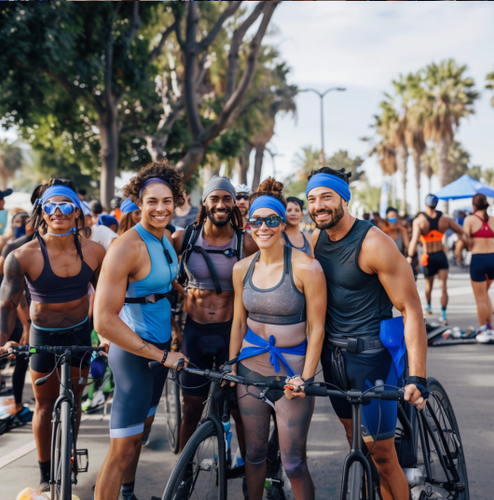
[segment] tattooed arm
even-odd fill
[[[4,276],[0,291],[0,346],[3,346],[9,339],[15,325],[17,308],[21,300],[24,287],[24,274],[15,252],[12,252],[5,261],[4,268]]]

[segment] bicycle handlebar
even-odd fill
[[[30,355],[44,353],[52,354],[57,355],[63,355],[67,350],[72,354],[81,354],[89,352],[96,352],[103,351],[105,347],[79,346],[37,346],[21,345],[23,346],[12,347],[11,352],[1,355],[4,356],[8,356],[12,354],[16,355],[21,354],[26,354]]]
[[[377,387],[372,393],[371,391],[364,393],[360,391],[348,391],[329,389],[323,386],[312,385],[304,386],[304,393],[308,396],[328,397],[328,396],[344,398],[350,401],[364,402],[374,399],[380,400],[393,401],[403,400],[404,394],[404,389],[394,390],[386,390],[381,387]],[[286,385],[285,381],[253,381],[243,377],[229,373],[206,369],[206,370],[180,366],[180,369],[188,373],[205,377],[211,380],[222,382],[224,381],[273,390],[284,390]],[[148,363],[150,368],[160,365],[156,360]]]

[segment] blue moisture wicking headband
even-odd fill
[[[255,199],[253,203],[251,204],[249,212],[249,217],[252,217],[253,213],[258,209],[263,208],[268,208],[274,210],[282,218],[284,223],[286,220],[286,211],[284,206],[282,202],[275,198],[267,195],[263,195]]]
[[[333,190],[337,193],[345,200],[349,202],[351,198],[351,193],[348,184],[342,179],[333,175],[324,173],[314,175],[309,181],[306,191],[306,196],[308,197],[310,191],[315,188],[320,187],[325,187],[329,188]]]

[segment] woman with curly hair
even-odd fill
[[[253,256],[239,261],[233,268],[233,280],[235,293],[234,314],[230,346],[230,359],[234,359],[239,351],[238,364],[233,371],[251,380],[274,380],[281,376],[286,378],[291,386],[296,387],[313,378],[320,358],[324,337],[324,324],[326,305],[326,286],[323,271],[319,263],[308,255],[283,243],[282,235],[286,225],[286,202],[282,194],[283,184],[269,177],[250,198],[251,202],[248,221],[252,231],[252,235],[260,250]],[[314,500],[314,486],[307,466],[306,449],[308,432],[314,404],[313,398],[290,390],[269,392],[266,403],[248,395],[245,385],[237,385],[238,401],[246,440],[246,474],[250,500],[261,500],[267,469],[268,439],[271,408],[275,408],[281,455],[284,468],[291,482],[296,500]]]
[[[9,254],[4,265],[4,277],[1,289],[0,346],[9,338],[15,325],[16,309],[23,295],[25,281],[32,299],[30,310],[31,319],[30,344],[34,346],[91,345],[91,331],[88,316],[89,307],[88,290],[89,282],[96,286],[100,268],[105,252],[102,246],[88,239],[80,237],[78,227],[83,226],[84,216],[73,182],[54,178],[41,190],[30,220],[36,232],[35,238]],[[51,435],[52,431],[51,417],[55,401],[59,395],[59,381],[57,377],[49,377],[43,385],[38,386],[33,383],[36,407],[33,419],[33,431],[36,442],[41,478],[40,490],[45,491],[49,489]],[[55,368],[55,356],[48,354],[36,354],[31,357],[31,377],[33,382],[48,375]],[[71,377],[76,378],[88,376],[90,358],[73,355],[71,363]],[[75,384],[73,388],[77,407],[80,408],[83,386]],[[10,347],[18,344],[14,342],[8,342],[0,351],[5,352]],[[80,411],[78,411],[78,425],[80,422]]]
[[[166,379],[168,368],[173,367],[184,355],[169,352],[171,332],[171,309],[170,304],[172,283],[177,274],[178,260],[172,245],[165,235],[165,229],[173,215],[174,207],[183,203],[182,175],[165,163],[152,163],[139,171],[123,189],[125,195],[137,204],[142,214],[141,221],[118,238],[109,249],[102,268],[100,283],[95,299],[95,328],[99,334],[110,341],[109,362],[114,375],[115,387],[110,423],[110,449],[98,476],[95,492],[95,500],[116,500],[120,491],[124,500],[135,499],[134,490],[135,475],[145,427],[151,425]],[[160,361],[163,366],[161,370],[153,371],[148,368],[148,360]],[[118,315],[123,307],[124,321]]]

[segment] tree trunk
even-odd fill
[[[417,208],[416,212],[419,213],[421,205],[420,181],[421,173],[421,153],[417,150],[413,148],[413,156],[415,171],[416,192],[417,194]]]
[[[2,154],[0,154],[0,188],[2,191],[7,189],[7,185],[8,175],[5,166],[5,156],[2,152]]]
[[[438,171],[438,175],[441,187],[443,187],[450,183],[450,174],[448,166],[448,157],[449,143],[446,137],[443,135],[437,143],[436,147],[436,151]],[[443,210],[446,215],[449,211],[449,203],[446,199],[443,203]]]
[[[150,136],[152,135],[146,137],[146,148],[151,157],[153,162],[161,162],[165,159],[166,155],[164,150],[166,143],[168,139],[168,134],[163,137]]]
[[[210,181],[214,175],[218,175],[220,171],[221,165],[215,166],[214,167],[208,164],[203,166],[203,186],[205,187]]]
[[[116,113],[107,112],[98,119],[98,125],[100,137],[100,150],[101,170],[100,193],[101,202],[104,207],[110,208],[110,200],[114,197],[115,191],[115,179],[117,175],[118,167],[118,130]]]
[[[247,184],[247,173],[249,169],[249,165],[250,153],[253,146],[247,145],[239,156],[237,166],[237,172],[239,181],[239,184]]]
[[[256,155],[255,153],[254,175],[252,185],[252,190],[255,191],[259,186],[261,178],[262,167],[265,148],[266,145],[263,143],[258,143],[255,147]]]
[[[404,215],[407,211],[406,194],[407,172],[408,149],[405,144],[401,144],[397,149],[396,159],[398,168],[401,173],[402,191],[401,196],[400,211],[400,215]]]

